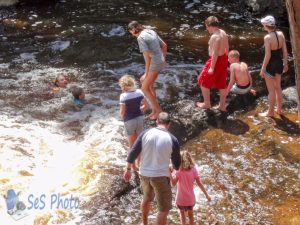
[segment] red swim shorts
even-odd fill
[[[198,85],[201,86],[208,88],[214,88],[212,87],[219,89],[226,89],[227,68],[228,62],[228,57],[225,53],[224,55],[218,57],[213,74],[208,74],[208,71],[210,67],[212,59],[212,57],[211,57],[206,61],[205,65],[200,74],[198,77]]]

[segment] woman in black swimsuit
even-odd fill
[[[274,116],[274,112],[275,104],[276,102],[277,108],[276,113],[281,114],[282,112],[282,100],[281,77],[282,73],[286,73],[288,69],[287,58],[288,57],[286,43],[284,35],[281,31],[276,31],[275,20],[273,16],[267,16],[260,20],[264,28],[268,33],[264,38],[265,54],[260,74],[265,80],[269,95],[268,96],[269,106],[267,111],[258,115],[263,116]]]

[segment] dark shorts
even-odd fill
[[[171,188],[170,181],[169,177],[164,177],[166,176],[160,177],[147,177],[140,175],[141,185],[142,190],[143,194],[143,201],[149,202],[153,201],[154,197],[155,197],[157,203],[158,209],[161,212],[168,212],[172,207],[172,193]]]
[[[178,209],[182,211],[186,211],[193,210],[194,205],[192,206],[183,206],[177,205]]]
[[[276,74],[281,75],[283,72],[283,61],[280,55],[281,54],[272,54],[268,64],[266,68],[265,74],[272,77],[275,77]]]
[[[198,85],[207,88],[209,88],[226,89],[227,85],[226,84],[227,75],[228,57],[225,53],[224,55],[220,56],[218,56],[217,62],[216,62],[213,74],[208,74],[208,71],[211,65],[212,57],[211,57],[206,61],[205,65],[200,74],[198,78]]]

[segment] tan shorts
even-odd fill
[[[171,188],[170,181],[169,177],[161,176],[163,177],[147,177],[140,175],[141,185],[141,186],[143,193],[143,201],[147,201],[148,202],[153,201],[153,200],[155,196],[157,204],[159,212],[165,212],[169,211],[172,207],[172,193]]]

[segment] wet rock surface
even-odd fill
[[[191,100],[184,100],[171,104],[168,109],[172,108],[171,113],[174,119],[170,131],[177,136],[182,144],[189,140],[187,144],[182,145],[182,149],[190,151],[199,166],[202,181],[214,200],[210,206],[206,204],[203,195],[198,201],[196,208],[201,206],[201,215],[196,217],[196,224],[239,224],[243,221],[250,224],[277,224],[284,225],[300,219],[299,210],[289,211],[289,217],[283,219],[272,213],[275,211],[282,214],[284,209],[288,209],[291,203],[296,209],[300,209],[300,179],[298,175],[299,171],[300,156],[299,152],[300,130],[296,121],[295,95],[295,87],[289,87],[283,91],[285,100],[285,114],[281,116],[277,115],[273,118],[260,118],[257,113],[266,107],[266,97],[245,97],[246,107],[240,104],[239,95],[230,99],[227,113],[221,113],[216,109],[208,110],[200,109],[195,107],[195,102]],[[127,184],[122,181],[122,167],[117,176],[111,176],[107,185],[110,187],[108,191],[97,195],[92,201],[95,215],[85,215],[82,224],[104,224],[108,222],[114,224],[136,224],[140,223],[139,205],[141,196],[137,174],[133,175],[131,182]],[[170,213],[169,224],[178,224],[177,209],[173,208]],[[150,220],[154,221],[155,215],[155,209],[150,216]],[[154,126],[154,122],[149,122],[147,126]],[[256,104],[252,109],[251,105]]]

